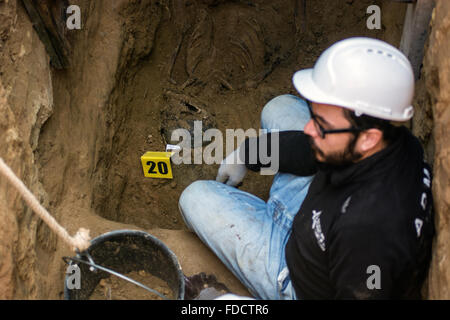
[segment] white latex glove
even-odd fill
[[[247,169],[244,162],[239,159],[239,154],[240,147],[231,153],[222,161],[217,174],[216,181],[232,186],[236,186],[240,184],[244,178],[247,172]]]

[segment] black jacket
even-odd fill
[[[434,232],[431,186],[431,170],[423,159],[423,151],[418,140],[404,127],[399,127],[396,140],[381,151],[357,163],[344,167],[331,167],[314,162],[307,136],[301,131],[285,131],[279,133],[280,171],[301,175],[315,174],[306,197],[293,223],[292,232],[286,247],[286,259],[292,282],[299,299],[420,299],[420,289],[427,272],[431,255],[431,245]],[[246,164],[249,169],[256,171],[260,169],[261,164]],[[249,143],[246,139],[246,149],[248,155]]]

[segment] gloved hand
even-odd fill
[[[217,176],[216,181],[232,186],[238,186],[242,181],[247,173],[247,169],[244,162],[240,159],[239,155],[240,151],[240,147],[228,155],[222,162],[219,168]]]

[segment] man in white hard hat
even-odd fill
[[[257,299],[417,299],[428,268],[434,231],[431,186],[431,170],[423,158],[423,150],[418,140],[403,126],[393,126],[390,121],[408,121],[413,115],[414,76],[409,61],[398,49],[382,41],[368,38],[350,38],[338,42],[323,52],[312,69],[298,71],[293,78],[293,84],[304,99],[289,95],[278,96],[263,108],[261,126],[268,130],[279,130],[279,170],[274,179],[267,202],[234,187],[243,180],[247,169],[259,171],[262,163],[249,163],[249,138],[237,150],[241,162],[224,161],[220,167],[216,181],[196,181],[181,194],[179,206],[186,223],[216,254],[241,281]]]

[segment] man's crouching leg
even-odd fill
[[[218,257],[249,290],[256,298],[267,299],[278,299],[277,292],[277,278],[279,270],[279,263],[285,259],[281,249],[274,250],[271,244],[276,227],[273,223],[272,216],[267,213],[266,203],[261,199],[251,194],[215,181],[196,181],[186,188],[181,195],[179,203],[180,210],[188,228],[195,232],[199,237]],[[281,242],[277,241],[276,246],[282,246]]]

